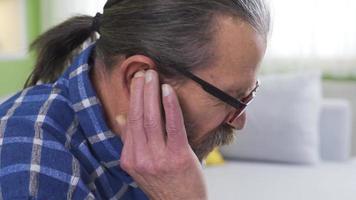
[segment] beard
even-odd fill
[[[193,125],[189,123],[186,123],[186,129],[188,137],[188,140],[193,151],[195,153],[198,158],[200,162],[215,148],[219,146],[230,144],[234,140],[235,136],[234,131],[235,129],[228,125],[227,124],[223,124],[211,131],[202,138],[200,139],[197,138],[197,134],[194,133],[194,129],[195,129]]]

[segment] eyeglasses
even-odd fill
[[[258,88],[259,88],[259,81],[256,82],[256,86],[248,96],[240,100],[233,97],[226,93],[209,83],[205,81],[188,71],[182,68],[170,66],[170,68],[171,68],[183,75],[189,78],[199,84],[202,88],[205,91],[211,95],[231,106],[235,108],[235,110],[230,116],[227,120],[227,123],[231,125],[235,120],[243,114],[249,104],[251,103],[255,96]]]

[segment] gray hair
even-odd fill
[[[254,29],[267,38],[270,27],[270,15],[264,0],[143,0],[109,0],[100,21],[100,37],[97,41],[96,50],[96,55],[105,62],[108,69],[112,68],[117,61],[118,55],[130,56],[137,54],[145,55],[153,59],[162,75],[169,76],[176,76],[166,66],[176,66],[191,70],[211,62],[214,49],[212,43],[216,29],[216,15],[228,15],[233,16],[249,23]],[[39,37],[32,45],[32,49],[36,50],[38,54],[36,65],[25,86],[34,85],[40,80],[46,83],[55,81],[62,72],[78,47],[89,38],[95,36],[95,32],[92,28],[93,16],[79,16],[70,19],[63,23],[51,29]]]

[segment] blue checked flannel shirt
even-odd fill
[[[91,83],[89,75],[90,67],[88,62],[95,45],[91,45],[80,54],[62,76],[53,84],[45,84],[26,89],[9,99],[0,106],[0,200],[30,199],[34,200],[93,199],[112,199],[143,200],[148,199],[131,178],[119,166],[121,151],[123,146],[122,142],[108,127],[105,121],[102,108]]]

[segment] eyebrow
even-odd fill
[[[247,95],[244,95],[248,92],[244,91],[246,89],[239,88],[237,89],[229,89],[226,91],[230,94],[231,94],[232,97],[236,97],[235,98],[240,100],[240,99],[245,97]]]
[[[245,97],[246,92],[237,91],[234,93],[234,97],[235,97],[240,100],[241,99]]]
[[[233,97],[235,97],[240,100],[241,99],[242,99],[248,96],[253,91],[256,86],[255,84],[254,86],[245,90],[246,89],[240,89],[242,88],[235,90],[231,90],[231,89],[226,92],[231,92],[232,95],[233,93]],[[242,91],[243,90],[245,91]]]

